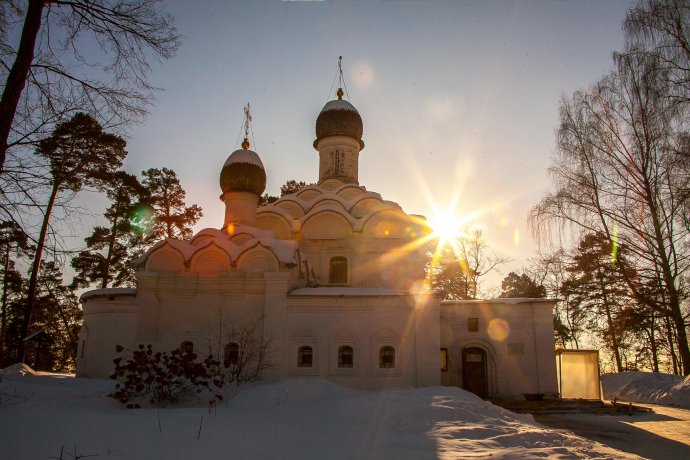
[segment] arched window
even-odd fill
[[[395,368],[395,349],[390,346],[382,346],[379,351],[379,368]]]
[[[310,368],[313,367],[313,351],[312,347],[308,346],[301,346],[298,350],[298,357],[297,366],[300,367]]]
[[[338,368],[353,368],[354,357],[353,348],[350,346],[340,346],[338,350]]]
[[[193,342],[189,341],[183,341],[180,345],[180,351],[184,354],[190,353],[188,354],[190,354],[194,352],[194,347]]]
[[[346,257],[340,256],[330,258],[329,267],[329,284],[347,284],[348,272],[348,262]]]
[[[231,342],[224,345],[224,366],[227,368],[231,366],[235,366],[238,364],[239,356],[239,348],[237,343]]]

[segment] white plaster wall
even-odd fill
[[[504,303],[497,301],[463,301],[443,302],[441,308],[441,347],[448,348],[449,360],[449,369],[440,374],[443,385],[453,385],[462,387],[461,365],[463,348],[475,346],[484,349],[487,353],[489,397],[498,398],[522,398],[524,393],[543,393],[553,396],[557,391],[552,311],[554,302],[539,300],[514,303],[509,299]],[[479,332],[468,332],[468,318],[479,318]],[[504,334],[491,334],[493,320],[495,331],[500,332],[500,321],[504,321],[508,326]]]
[[[91,297],[83,301],[83,324],[79,336],[79,341],[76,364],[78,377],[103,378],[109,377],[114,367],[113,360],[117,355],[115,349],[117,345],[132,347],[136,321],[136,309],[135,296],[130,294],[123,295],[110,294]]]
[[[412,385],[413,386],[440,385],[438,351],[438,301],[432,302],[424,309],[418,310],[414,297],[409,295],[367,297],[354,294],[350,296],[290,296],[288,300],[287,333],[283,345],[287,350],[287,375],[298,377],[321,377],[349,387],[361,389],[374,389]],[[354,368],[337,368],[337,350],[340,345],[352,346],[354,350]],[[379,369],[379,349],[384,346],[392,346],[396,351],[396,366],[391,369]],[[297,366],[297,350],[302,345],[312,346],[314,353],[314,364],[312,368],[301,368]],[[430,361],[419,362],[431,356]]]

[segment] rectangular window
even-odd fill
[[[479,329],[479,323],[478,318],[468,318],[468,331],[473,332],[477,332]]]
[[[511,355],[524,355],[524,343],[509,343],[508,346],[508,354]]]
[[[329,262],[329,284],[347,284],[348,268],[348,262],[346,257],[340,256],[332,257]]]
[[[447,348],[442,348],[440,349],[441,367],[441,371],[447,371],[448,369],[448,352]]]
[[[480,354],[466,354],[465,357],[465,361],[468,362],[482,362],[482,355]]]

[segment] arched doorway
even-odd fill
[[[473,393],[482,398],[486,398],[488,394],[487,361],[487,354],[484,349],[477,347],[465,347],[462,351],[462,388]]]

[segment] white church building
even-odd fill
[[[557,396],[556,364],[553,328],[553,301],[545,299],[501,299],[482,301],[442,301],[442,294],[424,290],[424,246],[418,242],[430,232],[423,217],[405,213],[399,205],[358,184],[359,154],[364,149],[362,116],[338,91],[338,99],[327,102],[317,117],[315,147],[319,157],[318,185],[309,185],[266,206],[257,206],[266,184],[266,174],[260,156],[249,148],[248,140],[224,162],[219,178],[226,215],[221,229],[203,229],[188,241],[169,239],[156,243],[138,262],[137,287],[92,290],[82,294],[84,321],[79,340],[77,376],[103,378],[112,373],[116,344],[133,350],[139,344],[150,344],[161,352],[183,347],[203,354],[219,339],[219,318],[231,325],[258,320],[256,334],[273,340],[272,367],[262,372],[265,380],[321,377],[352,388],[367,389],[407,386],[457,385],[486,398],[520,398],[528,392]],[[221,361],[232,361],[234,342],[220,344]]]

